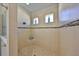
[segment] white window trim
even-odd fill
[[[54,21],[54,14],[52,14],[54,13],[45,15],[45,23],[53,23]],[[53,20],[48,21],[50,20],[48,20],[48,16],[51,17],[52,17]],[[49,15],[53,15],[51,16]]]
[[[35,25],[39,24],[39,19],[40,18],[36,17],[34,18],[33,19],[33,25]],[[36,21],[36,22],[35,23],[35,21]]]

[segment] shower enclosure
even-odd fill
[[[39,24],[33,24],[33,22],[30,12],[29,14],[27,10],[25,11],[22,7],[18,6],[17,10],[18,14],[17,12],[18,15],[17,20],[17,25],[18,31],[17,29],[18,33],[17,31],[18,35],[18,55],[23,56],[54,56],[58,55],[59,51],[58,50],[58,42],[59,44],[58,39],[59,37],[58,34],[59,36],[58,32],[59,32],[57,27],[53,27],[52,24],[53,23],[46,24],[44,23],[43,25],[42,22],[41,18],[40,21],[41,23]],[[56,19],[57,18],[57,14],[56,13],[57,9],[54,10],[56,15],[55,18]]]

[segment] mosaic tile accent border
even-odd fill
[[[79,26],[79,19],[74,21],[73,21],[61,26],[62,27],[68,27],[75,26]]]
[[[67,27],[75,26],[79,26],[79,19],[74,21],[73,21],[63,25],[58,27],[18,27],[18,29],[49,29],[56,28],[54,29],[58,28]]]

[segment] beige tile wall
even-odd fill
[[[79,46],[78,48],[79,42],[79,38],[78,33],[79,35],[79,29],[78,31],[79,27],[79,26],[75,26],[73,27],[69,27],[61,28],[60,31],[60,55],[65,55],[63,56],[67,55],[66,56],[79,55]]]

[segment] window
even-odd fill
[[[39,17],[37,17],[33,19],[33,24],[38,24],[39,23],[38,18]]]
[[[53,18],[53,14],[49,14],[45,16],[45,23],[50,23],[54,21]]]

